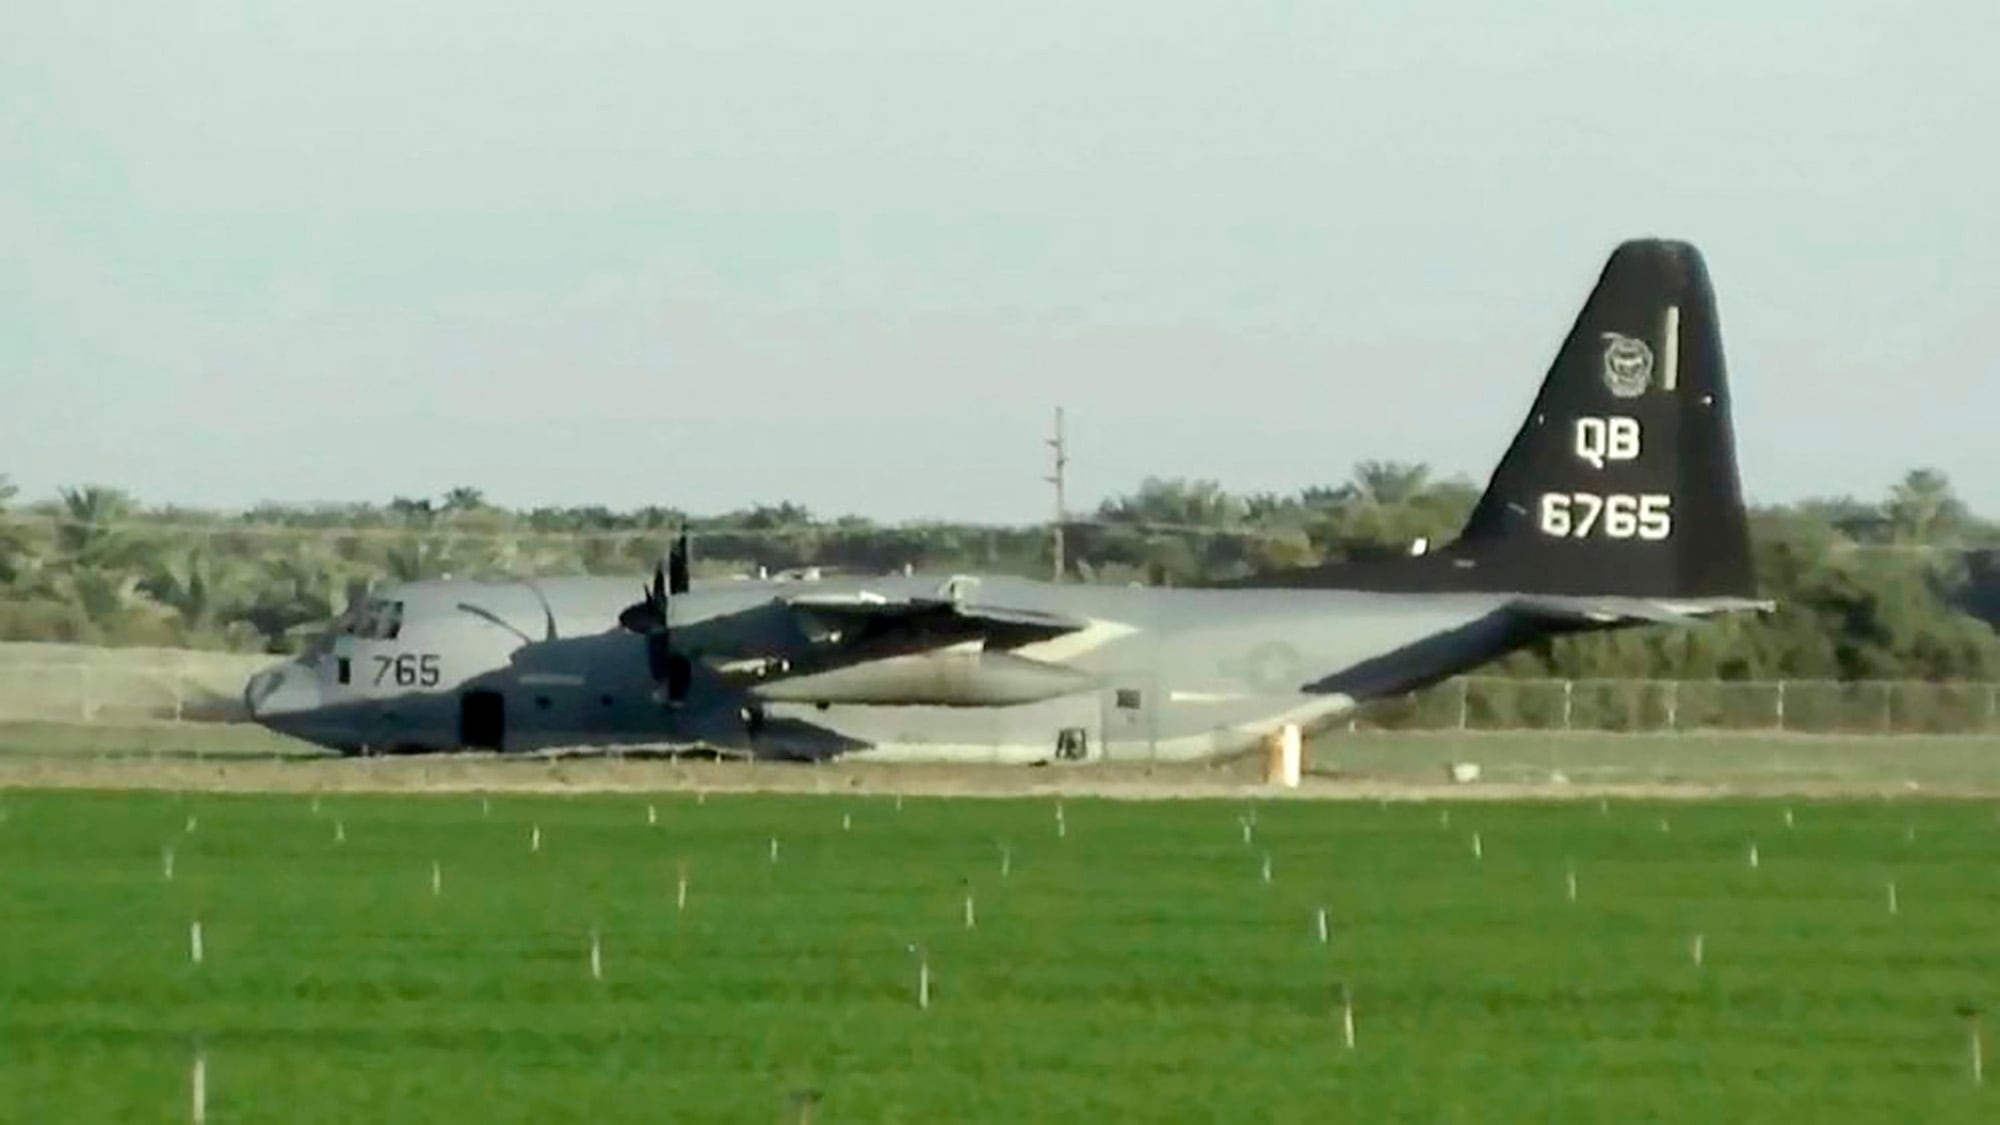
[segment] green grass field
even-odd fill
[[[1991,803],[1488,804],[1266,802],[1244,842],[1245,802],[1066,801],[1060,837],[1053,800],[617,796],[285,797],[16,791],[0,794],[0,1118],[12,1121],[186,1121],[196,1044],[203,1049],[210,1122],[797,1120],[790,1096],[816,1089],[818,1122],[1229,1120],[1672,1121],[2000,1120],[2000,1091],[1974,1087],[1962,1003],[2000,1000],[2000,822]],[[918,1009],[916,941],[935,974],[929,1010]],[[1344,1046],[1338,982],[1351,983],[1357,1041]],[[189,925],[201,920],[205,959],[191,964]],[[676,911],[677,864],[691,876],[686,912]],[[591,930],[601,934],[602,980],[590,975]],[[1331,942],[1319,943],[1314,912],[1328,908]]]

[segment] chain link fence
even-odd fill
[[[1721,731],[1838,734],[2000,734],[2000,684],[1905,681],[1680,681],[1585,679],[1577,680],[1461,677],[1407,697],[1368,704],[1349,723],[1356,730],[1433,731],[1569,731],[1651,733]]]
[[[1665,681],[1594,679],[1565,680],[1470,676],[1457,678],[1409,696],[1361,707],[1348,725],[1355,730],[1416,731],[1522,731],[1553,730],[1648,733],[1710,731],[1888,734],[2000,732],[2000,684],[1891,681]],[[0,644],[0,723],[99,725],[242,723],[247,720],[240,695],[247,678],[276,659],[269,656],[159,649],[121,649],[49,644]]]

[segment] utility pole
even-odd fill
[[[1053,581],[1063,583],[1066,569],[1064,527],[1066,519],[1065,478],[1067,460],[1062,407],[1055,409],[1055,425],[1053,437],[1047,441],[1054,453],[1054,474],[1046,479],[1055,487],[1055,520],[1052,530]]]

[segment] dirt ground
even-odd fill
[[[1576,783],[1483,781],[1462,784],[1354,774],[1309,773],[1294,790],[1265,783],[1254,761],[1207,766],[1107,765],[1043,767],[834,763],[821,765],[586,758],[431,757],[359,760],[303,760],[0,758],[0,789],[42,788],[227,792],[516,793],[706,792],[984,797],[1094,797],[1137,800],[1238,798],[1321,800],[1447,800],[1597,799],[1707,800],[1734,796],[1859,797],[2000,797],[1994,786],[1977,784],[1929,785],[1873,779],[1774,779],[1667,783],[1630,780]]]

